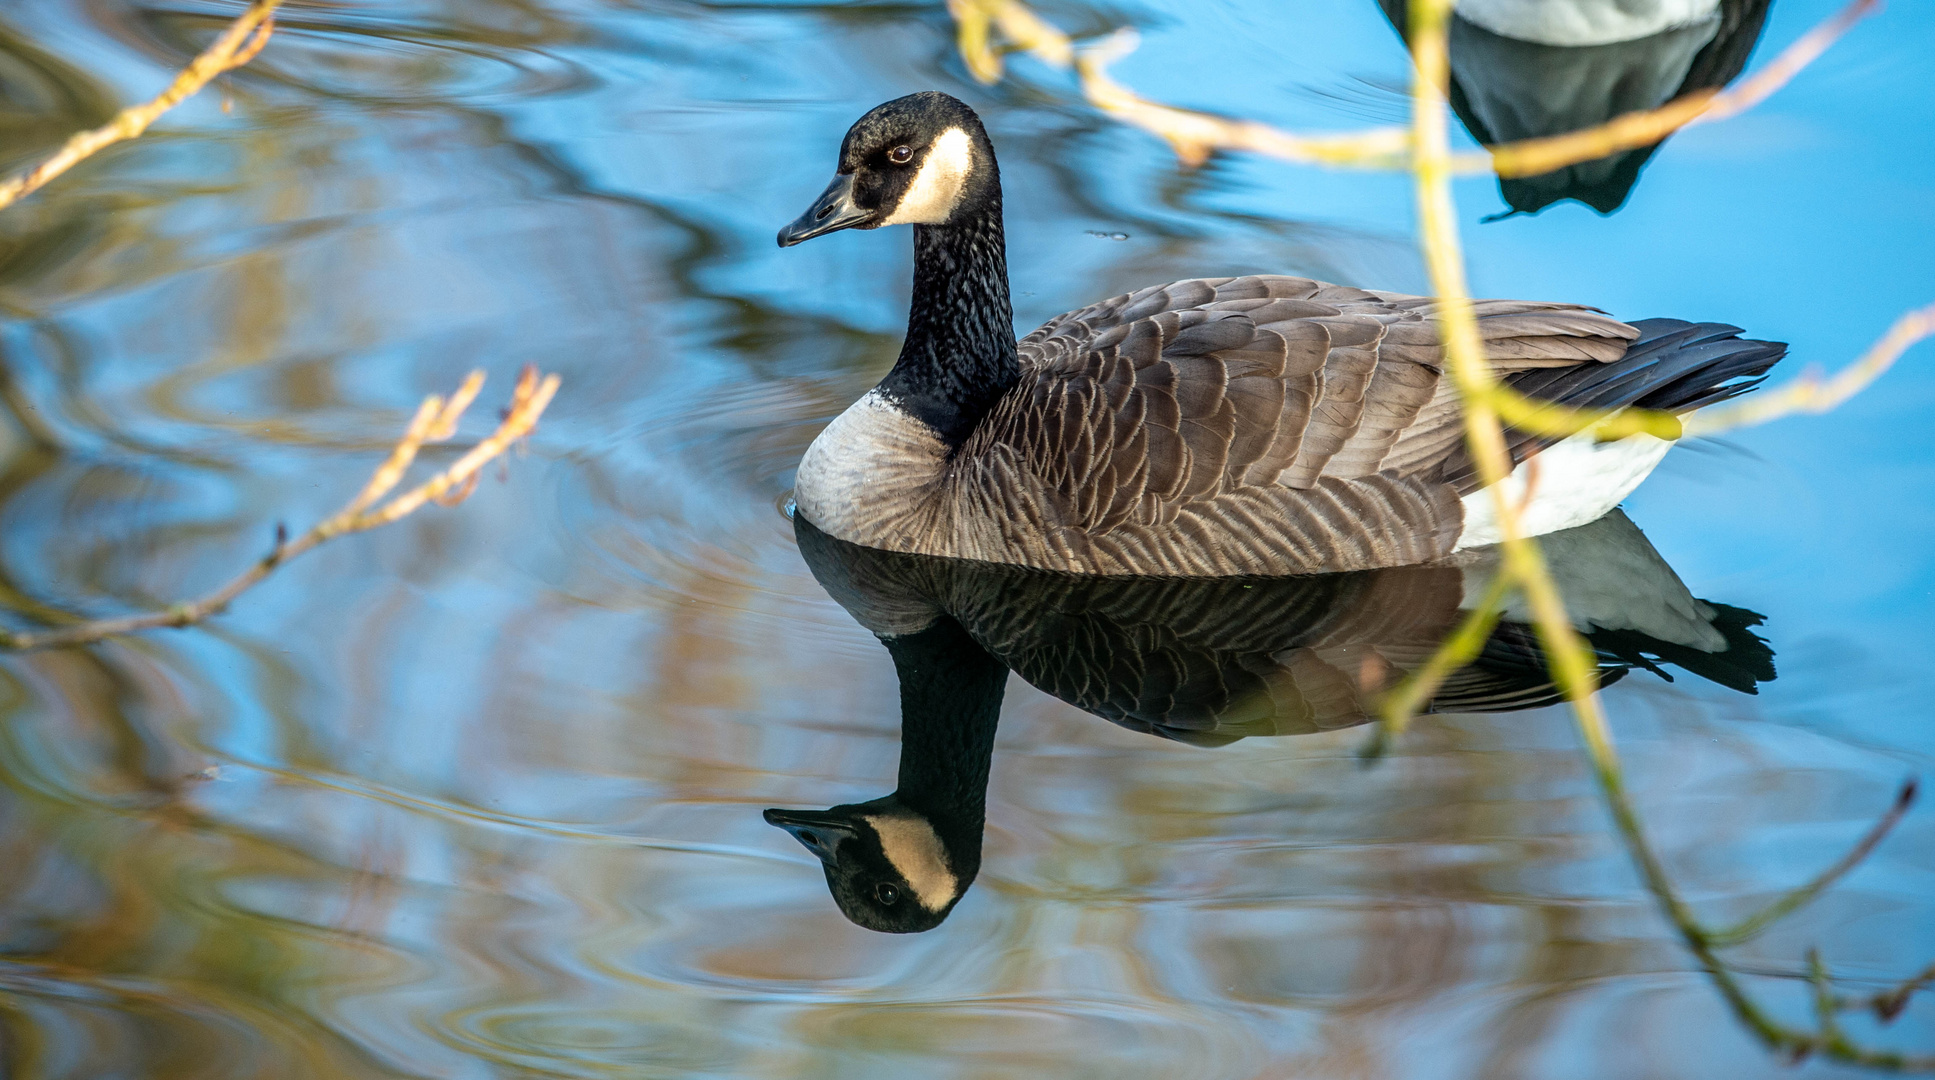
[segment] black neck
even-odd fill
[[[951,447],[959,446],[997,400],[1017,382],[1019,373],[1005,253],[1001,199],[997,180],[976,209],[945,225],[915,225],[914,286],[907,333],[898,361],[878,389],[907,412],[936,429]]]
[[[1008,669],[978,645],[955,620],[944,617],[920,633],[885,640],[899,675],[903,723],[897,800],[932,822],[964,882],[978,870],[993,745]]]

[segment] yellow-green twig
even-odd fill
[[[1125,29],[1075,52],[1075,65],[1085,97],[1099,109],[1164,139],[1182,162],[1192,167],[1202,165],[1215,150],[1233,150],[1257,153],[1294,163],[1365,168],[1401,168],[1406,158],[1410,136],[1402,129],[1382,129],[1328,136],[1297,135],[1263,123],[1226,118],[1149,101],[1127,89],[1108,75],[1107,66],[1137,47],[1138,37],[1133,30]]]
[[[1484,148],[1482,153],[1453,156],[1448,148],[1445,96],[1449,71],[1447,28],[1452,0],[1412,0],[1410,38],[1416,71],[1411,129],[1313,137],[1146,101],[1109,76],[1107,68],[1136,44],[1126,31],[1082,50],[1019,0],[950,0],[965,61],[978,80],[993,83],[1003,70],[992,32],[1056,68],[1075,64],[1085,98],[1106,112],[1165,139],[1185,164],[1198,165],[1214,150],[1245,150],[1297,162],[1348,167],[1412,169],[1416,179],[1421,246],[1434,288],[1447,367],[1464,406],[1465,435],[1481,484],[1490,488],[1502,538],[1502,562],[1481,603],[1418,671],[1384,698],[1378,743],[1387,745],[1455,669],[1475,656],[1494,627],[1505,592],[1516,587],[1526,599],[1552,677],[1574,710],[1589,760],[1618,832],[1647,888],[1738,1018],[1769,1046],[1798,1058],[1815,1053],[1849,1063],[1896,1069],[1935,1069],[1935,1060],[1861,1049],[1831,1019],[1836,1003],[1818,956],[1808,962],[1822,1016],[1811,1033],[1775,1023],[1716,952],[1808,902],[1866,856],[1905,810],[1905,799],[1837,864],[1733,927],[1717,932],[1706,929],[1676,892],[1631,803],[1605,713],[1597,696],[1596,659],[1570,619],[1538,545],[1522,534],[1519,513],[1501,482],[1512,469],[1503,426],[1557,438],[1590,429],[1606,439],[1642,433],[1670,439],[1756,423],[1793,412],[1829,410],[1866,386],[1916,341],[1935,332],[1935,306],[1906,316],[1855,364],[1827,382],[1811,376],[1778,392],[1701,413],[1685,425],[1677,415],[1636,409],[1585,411],[1528,398],[1501,383],[1485,359],[1466,283],[1449,181],[1454,172],[1494,170],[1502,176],[1534,175],[1656,142],[1686,124],[1735,115],[1773,94],[1878,3],[1854,0],[1754,75],[1725,91],[1705,91],[1580,132]],[[1871,1003],[1886,1018],[1934,975],[1924,973]]]
[[[1479,602],[1422,665],[1386,694],[1381,704],[1379,730],[1369,756],[1376,756],[1402,736],[1412,719],[1423,710],[1448,676],[1478,656],[1499,621],[1504,601],[1513,583],[1513,577],[1501,567],[1493,576]]]
[[[1085,98],[1102,111],[1164,139],[1184,164],[1194,167],[1218,150],[1251,152],[1301,164],[1378,169],[1412,168],[1416,129],[1386,128],[1331,135],[1301,135],[1256,122],[1177,108],[1143,98],[1111,77],[1107,68],[1136,47],[1138,36],[1126,28],[1083,48],[1019,0],[948,0],[958,27],[958,47],[972,75],[988,84],[1003,76],[1002,50],[992,41],[996,30],[1009,45],[1059,69],[1074,66]],[[1702,412],[1687,422],[1670,412],[1630,408],[1599,410],[1558,405],[1525,396],[1491,378],[1464,380],[1467,404],[1483,402],[1513,429],[1560,439],[1589,429],[1605,440],[1643,433],[1671,441],[1687,434],[1709,435],[1794,413],[1830,410],[1877,378],[1907,346],[1935,332],[1935,306],[1907,315],[1862,360],[1827,383],[1809,376],[1784,389]],[[1734,116],[1769,97],[1819,56],[1860,19],[1878,9],[1879,0],[1851,0],[1845,7],[1798,39],[1763,68],[1727,89],[1698,91],[1655,109],[1625,114],[1601,125],[1557,136],[1495,145],[1473,154],[1449,154],[1431,169],[1454,173],[1495,171],[1502,176],[1534,175],[1659,141],[1682,126]]]
[[[1919,785],[1911,779],[1899,791],[1895,803],[1843,857],[1808,882],[1783,894],[1730,927],[1707,931],[1704,936],[1713,947],[1720,948],[1740,944],[1752,939],[1778,920],[1804,906],[1861,863],[1899,822],[1914,802]]]
[[[1790,384],[1733,402],[1705,409],[1688,418],[1687,435],[1707,435],[1738,428],[1752,426],[1797,413],[1819,414],[1832,410],[1860,392],[1891,367],[1907,348],[1935,333],[1935,304],[1901,316],[1888,332],[1851,365],[1826,380],[1811,372]]]
[[[1450,189],[1445,92],[1449,66],[1446,28],[1453,0],[1411,0],[1411,37],[1416,73],[1413,92],[1413,168],[1419,200],[1421,246],[1436,294],[1447,363],[1464,404],[1467,442],[1482,484],[1490,487],[1503,541],[1501,574],[1523,591],[1552,675],[1572,706],[1593,770],[1621,838],[1646,885],[1736,1015],[1769,1046],[1799,1056],[1815,1053],[1844,1062],[1898,1069],[1935,1067],[1935,1061],[1864,1049],[1851,1043],[1832,1020],[1833,1003],[1819,959],[1810,958],[1811,971],[1825,1015],[1811,1033],[1777,1024],[1748,993],[1732,970],[1716,954],[1716,936],[1705,928],[1681,898],[1644,832],[1624,785],[1623,773],[1596,687],[1594,658],[1570,619],[1537,545],[1522,535],[1517,511],[1501,484],[1511,465],[1504,442],[1495,377],[1484,358],[1467,291]],[[1819,878],[1761,913],[1770,921],[1805,903],[1867,853],[1902,809],[1898,809],[1856,849]],[[1758,915],[1734,931],[1756,932]]]
[[[1931,964],[1915,975],[1881,992],[1857,998],[1839,998],[1836,1002],[1837,1009],[1844,1011],[1872,1011],[1882,1023],[1891,1022],[1906,1006],[1913,995],[1935,983],[1935,964]]]

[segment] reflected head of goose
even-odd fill
[[[973,830],[973,843],[948,844],[932,819],[903,804],[895,794],[867,802],[837,806],[824,811],[767,809],[763,819],[789,832],[823,862],[829,890],[845,916],[864,928],[887,933],[913,933],[931,929],[943,922],[979,872],[979,828]]]
[[[980,120],[968,106],[947,94],[929,91],[889,101],[868,112],[849,129],[841,149],[836,176],[814,205],[778,233],[778,245],[786,247],[844,228],[870,229],[893,224],[942,225],[977,212],[999,198],[999,182],[992,147]]]

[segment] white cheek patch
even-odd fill
[[[863,817],[874,828],[880,839],[883,853],[889,862],[906,880],[922,907],[931,912],[939,912],[955,899],[958,889],[958,880],[948,868],[943,846],[933,827],[923,819],[911,816],[883,816]]]
[[[949,128],[934,140],[912,182],[892,214],[882,221],[883,225],[910,223],[940,224],[946,221],[963,197],[966,178],[972,168],[972,140],[962,128]]]

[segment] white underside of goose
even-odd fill
[[[1645,434],[1600,443],[1587,431],[1561,441],[1519,464],[1501,486],[1510,505],[1521,507],[1520,522],[1523,534],[1537,536],[1585,525],[1604,516],[1633,491],[1658,464],[1673,443]],[[1493,492],[1487,488],[1463,497],[1465,523],[1454,550],[1462,550],[1500,543],[1504,538],[1498,522]]]
[[[1500,36],[1547,45],[1569,47],[1590,46],[1637,39],[1711,18],[1718,9],[1719,0],[1456,0],[1455,11],[1462,18]]]

